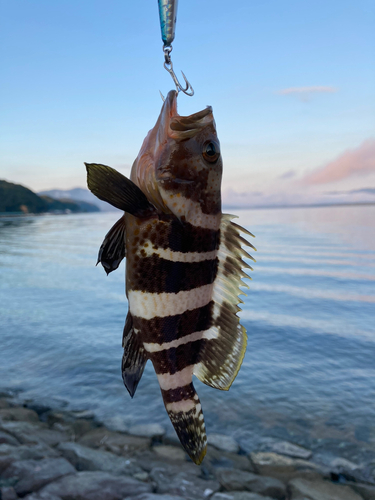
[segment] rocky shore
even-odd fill
[[[247,455],[231,437],[220,435],[209,435],[208,453],[201,466],[196,466],[190,461],[174,436],[168,436],[159,424],[135,425],[124,432],[109,429],[85,412],[61,411],[33,403],[22,404],[6,393],[0,393],[0,500],[14,500],[21,498],[28,500],[215,500],[375,500],[375,463],[362,467],[344,458],[334,457],[329,464],[318,463],[310,450],[285,441],[273,443],[273,451],[253,451]]]

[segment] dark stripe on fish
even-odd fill
[[[177,402],[184,400],[193,399],[196,392],[192,383],[181,387],[173,389],[167,390],[161,390],[163,398],[165,404]]]
[[[214,303],[213,300],[206,305],[192,310],[188,310],[181,314],[163,317],[155,317],[149,320],[133,316],[133,323],[136,329],[141,331],[142,341],[146,343],[155,343],[160,344],[176,340],[191,334],[197,331],[204,331],[208,329],[212,326],[212,319]]]
[[[181,345],[177,347],[154,352],[148,354],[153,364],[156,374],[164,374],[166,373],[173,374],[180,371],[190,365],[198,363],[202,348],[203,348],[208,341],[205,339],[199,339],[199,340]]]
[[[189,263],[181,262],[175,262],[161,258],[155,254],[151,256],[141,258],[134,263],[134,267],[131,279],[129,283],[129,289],[152,293],[177,293],[181,291],[188,291],[214,282],[217,274],[219,260],[217,259]]]
[[[144,240],[149,239],[155,249],[157,248],[168,249],[185,253],[190,252],[205,252],[217,250],[220,244],[220,230],[209,229],[195,226],[187,222],[182,222],[178,220],[172,220],[167,222],[160,221],[152,225],[141,235]]]

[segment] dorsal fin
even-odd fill
[[[214,307],[213,312],[213,324],[210,329],[213,337],[203,346],[199,363],[194,366],[194,373],[198,379],[209,386],[223,390],[228,390],[236,377],[243,360],[246,348],[247,340],[246,330],[240,323],[240,318],[236,315],[240,309],[237,305],[242,302],[238,295],[245,293],[239,288],[247,285],[240,278],[250,278],[242,269],[251,267],[243,261],[242,257],[254,259],[242,249],[241,244],[250,246],[255,249],[251,244],[241,237],[240,232],[252,235],[247,230],[230,221],[234,216],[223,214],[220,229],[220,245],[218,253],[219,261],[219,269],[214,283],[213,292]]]

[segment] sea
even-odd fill
[[[194,383],[201,400],[208,432],[230,435],[239,442],[243,450],[261,449],[274,440],[286,440],[320,451],[324,448],[353,460],[360,456],[375,459],[375,205],[271,209],[228,209],[240,217],[236,221],[255,234],[251,277],[240,315],[248,334],[247,352],[239,374],[228,392],[222,392],[204,385],[196,379]],[[148,363],[134,398],[130,398],[121,379],[122,331],[127,311],[127,301],[125,296],[124,263],[107,277],[101,265],[95,266],[99,247],[107,231],[119,217],[119,213],[105,213],[7,217],[0,217],[0,390],[9,391],[26,401],[38,401],[57,408],[91,412],[96,418],[110,426],[124,427],[141,423],[159,423],[172,433],[152,366]]]

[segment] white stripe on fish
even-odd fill
[[[209,340],[213,339],[217,339],[219,336],[217,328],[211,328],[204,331],[200,331],[192,333],[178,339],[160,344],[156,343],[143,343],[145,350],[150,353],[157,352],[173,348],[192,342],[202,339],[206,339]]]
[[[219,250],[215,250],[206,252],[183,252],[173,251],[168,248],[164,249],[159,247],[157,249],[153,248],[151,241],[147,241],[143,246],[139,248],[136,255],[142,258],[151,256],[156,255],[161,258],[174,262],[192,263],[197,262],[202,262],[206,260],[212,260],[216,258],[218,251]]]
[[[129,290],[128,293],[129,308],[132,315],[145,319],[151,319],[155,317],[161,317],[172,316],[183,313],[188,310],[192,310],[207,305],[212,299],[213,283],[186,291],[181,291],[177,293],[150,293],[134,290]]]

